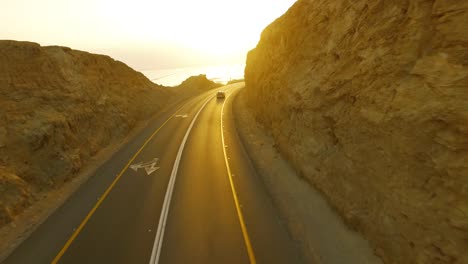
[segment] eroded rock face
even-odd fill
[[[394,1],[299,0],[288,12],[265,29],[256,48],[248,54],[245,76],[249,104],[257,118],[273,135],[279,148],[303,177],[324,193],[330,202],[343,216],[346,222],[366,236],[386,263],[468,263],[468,2],[459,0],[412,1],[404,0]]]
[[[172,95],[170,91],[151,82],[140,73],[133,70],[123,63],[106,56],[92,54],[63,47],[42,47],[34,42],[0,41],[0,189],[6,188],[13,194],[7,197],[0,192],[0,201],[11,201],[0,208],[0,223],[7,221],[22,208],[23,202],[13,203],[8,197],[28,197],[27,192],[35,192],[59,186],[81,169],[83,165],[102,148],[125,137],[138,121],[146,119],[161,109],[168,101]]]
[[[5,168],[0,166],[0,193],[1,197],[0,202],[0,226],[11,221],[14,217],[14,216],[20,212],[29,205],[30,201],[30,191],[26,182],[16,175],[9,172],[5,170]]]

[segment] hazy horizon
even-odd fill
[[[108,55],[139,71],[157,69],[198,66],[244,63],[247,51],[255,47],[259,39],[261,31],[270,23],[286,11],[296,0],[221,1],[205,0],[196,1],[180,0],[157,2],[147,0],[121,1],[101,0],[83,0],[79,1],[47,0],[41,2],[30,0],[7,0],[0,11],[0,23],[9,26],[0,28],[0,39],[7,39],[36,42],[44,46],[51,45],[65,46],[79,50]]]

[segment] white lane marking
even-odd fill
[[[175,160],[166,192],[164,201],[160,217],[157,231],[151,255],[150,264],[157,264],[159,261],[164,234],[168,213],[174,187],[177,173],[183,150],[191,130],[198,116],[210,100],[214,99],[214,96],[210,96],[201,107],[197,113],[192,120],[182,141],[180,146]]]
[[[148,175],[149,175],[160,168],[161,167],[156,167],[156,165],[159,159],[158,158],[154,158],[154,159],[148,162],[142,162],[131,165],[130,164],[130,168],[134,170],[134,171],[138,171],[138,169],[143,168],[144,168],[147,174]]]
[[[189,116],[186,114],[179,114],[174,117],[186,118]]]

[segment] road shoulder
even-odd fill
[[[233,110],[237,130],[243,144],[254,165],[264,182],[266,187],[272,198],[274,203],[278,208],[291,235],[301,245],[301,249],[309,262],[316,263],[354,263],[358,264],[373,263],[382,263],[380,259],[376,257],[369,243],[358,233],[349,229],[333,209],[328,204],[319,192],[299,177],[288,163],[282,158],[280,153],[274,148],[274,141],[255,120],[249,111],[245,102],[245,94],[243,89],[234,97]]]

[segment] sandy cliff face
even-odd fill
[[[468,6],[468,2],[459,0],[444,1],[440,0],[424,1],[394,0],[389,1],[299,0],[288,12],[265,29],[256,48],[248,54],[245,76],[249,104],[257,118],[273,135],[279,148],[291,162],[300,174],[323,193],[349,224],[366,236],[386,263],[468,263]]]
[[[107,56],[97,55],[62,47],[42,47],[35,43],[10,41],[0,41],[0,226],[9,221],[33,200],[34,194],[58,186],[78,172],[83,165],[102,148],[123,139],[138,121],[146,119],[160,110],[173,94],[169,91],[151,82],[140,73],[133,70],[124,64]]]

